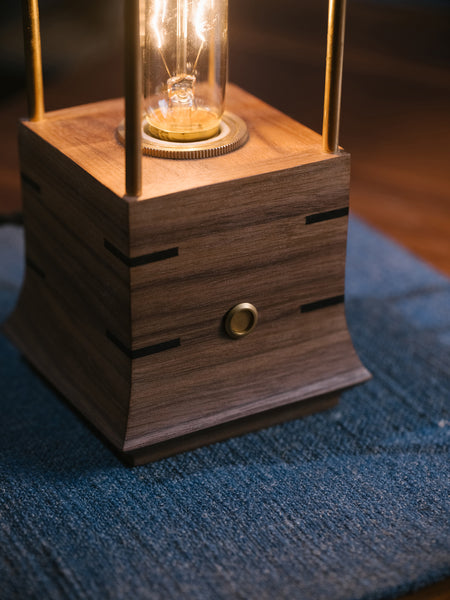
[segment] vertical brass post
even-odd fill
[[[44,114],[44,100],[41,45],[38,0],[22,0],[23,31],[25,55],[27,86],[28,112],[30,121],[37,121],[42,119]]]
[[[339,146],[339,131],[341,100],[343,59],[345,30],[346,10],[346,0],[329,0],[327,48],[323,126],[323,148],[325,152],[332,153],[337,153]]]
[[[125,131],[126,195],[131,196],[137,196],[141,195],[142,177],[141,171],[142,165],[141,135],[142,113],[142,71],[140,41],[140,21],[139,0],[124,0],[125,44],[125,59],[124,63],[125,69]]]

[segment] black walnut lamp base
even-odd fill
[[[250,138],[246,145],[231,154],[202,160],[182,161],[145,157],[143,195],[138,200],[124,196],[123,148],[115,138],[115,130],[123,115],[123,101],[115,100],[48,113],[44,121],[21,124],[19,138],[26,233],[26,278],[16,309],[6,325],[7,334],[30,361],[134,465],[333,406],[340,391],[370,378],[354,351],[344,316],[344,286],[350,163],[348,153],[323,154],[320,136],[237,88],[230,85],[228,107],[247,122]],[[259,315],[251,334],[233,340],[227,333],[223,322],[232,307],[250,302]]]

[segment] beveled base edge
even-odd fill
[[[337,405],[340,394],[343,390],[300,401],[229,422],[210,428],[202,430],[186,435],[129,452],[119,452],[119,457],[129,466],[137,466],[156,461],[180,453],[225,440],[231,437],[236,437],[281,423],[310,415],[316,412],[327,410]]]

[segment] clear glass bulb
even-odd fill
[[[171,141],[194,141],[211,138],[219,132],[224,106],[224,99],[227,76],[228,48],[228,0],[145,0],[144,80],[144,90],[147,127],[152,136]]]

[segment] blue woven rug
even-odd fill
[[[4,336],[0,337],[0,598],[5,599],[193,599],[322,600],[391,598],[450,575],[449,477],[450,385],[450,282],[354,219],[350,224],[346,306],[350,328],[361,358],[375,379],[344,394],[338,408],[135,469],[125,468],[74,412],[36,375]],[[0,228],[0,322],[14,306],[22,274],[22,229],[6,226]]]

